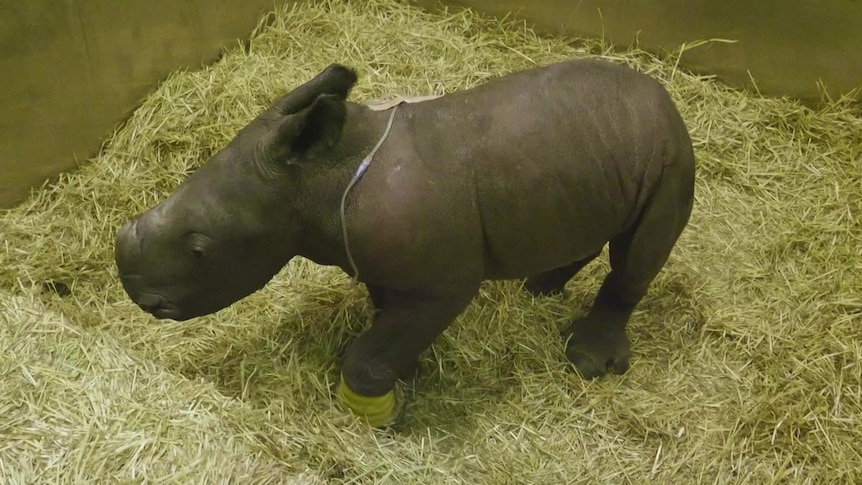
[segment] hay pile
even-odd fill
[[[495,23],[468,12],[431,14],[389,0],[360,2],[329,1],[276,12],[264,21],[247,48],[235,48],[210,69],[173,74],[108,141],[92,163],[32,196],[28,202],[0,217],[0,475],[15,483],[96,479],[172,482],[299,483],[536,483],[648,481],[847,483],[862,480],[862,377],[862,120],[847,101],[837,101],[816,112],[788,101],[771,100],[736,92],[639,51],[616,52],[596,41],[572,46],[566,39],[541,38],[520,25]],[[334,354],[370,320],[365,295],[338,271],[295,260],[262,291],[218,314],[182,324],[156,322],[139,311],[124,295],[113,272],[112,237],[119,224],[163,197],[273,99],[335,61],[357,66],[361,76],[354,100],[388,93],[441,95],[517,69],[590,54],[625,63],[656,76],[670,88],[691,130],[699,163],[697,199],[690,226],[629,327],[635,352],[629,374],[586,383],[567,369],[557,330],[589,306],[608,264],[593,262],[570,287],[570,295],[533,302],[515,282],[485,283],[480,296],[424,358],[424,374],[410,400],[408,428],[400,433],[371,431],[341,411],[328,390],[337,372]]]

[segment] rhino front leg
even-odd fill
[[[395,421],[399,413],[399,406],[396,401],[395,388],[397,379],[414,369],[418,358],[466,307],[478,292],[479,281],[470,283],[424,290],[406,291],[384,289],[385,306],[378,314],[372,327],[355,339],[347,350],[342,367],[338,393],[342,401],[356,414],[363,417],[373,426],[386,426]]]

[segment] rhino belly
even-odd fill
[[[609,240],[622,231],[628,213],[600,190],[583,190],[576,187],[548,187],[547,183],[544,191],[526,190],[524,186],[510,187],[506,190],[497,190],[494,197],[480,199],[480,210],[485,241],[486,279],[508,279],[529,277],[583,259],[600,250]]]

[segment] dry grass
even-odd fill
[[[862,119],[849,102],[838,100],[816,112],[786,100],[762,99],[689,74],[640,51],[617,52],[594,41],[573,45],[564,39],[541,38],[519,25],[491,22],[468,12],[429,14],[388,0],[329,2],[276,13],[255,34],[249,49],[235,49],[207,70],[174,74],[114,133],[91,164],[34,194],[28,202],[0,217],[0,474],[13,483],[102,480],[175,482],[298,483],[562,483],[566,482],[849,483],[862,481],[862,363]],[[330,395],[338,350],[370,317],[363,293],[338,271],[295,260],[262,291],[218,314],[183,324],[156,322],[139,311],[124,295],[114,274],[111,237],[123,220],[158,201],[274,98],[336,61],[356,66],[362,75],[354,100],[396,91],[406,94],[445,93],[525,66],[596,54],[647,71],[667,84],[690,127],[699,160],[697,200],[690,227],[630,325],[635,354],[629,374],[588,383],[567,371],[558,329],[589,305],[607,265],[595,262],[571,285],[569,296],[533,302],[512,282],[484,284],[482,294],[424,358],[425,372],[410,400],[408,428],[399,433],[371,431],[340,411]],[[42,289],[47,280],[67,283],[72,293],[64,297]]]

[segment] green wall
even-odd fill
[[[35,186],[94,155],[103,139],[136,108],[137,103],[175,68],[195,68],[216,58],[221,48],[247,38],[262,13],[285,0],[122,0],[0,0],[0,72],[3,80],[0,99],[0,208],[19,202]],[[676,50],[681,43],[716,37],[736,39],[739,43],[702,46],[684,54],[683,65],[702,72],[714,73],[733,86],[747,86],[750,72],[764,94],[793,96],[811,103],[819,98],[817,83],[820,79],[834,96],[862,85],[862,1],[856,0],[604,0],[445,0],[445,5],[470,6],[496,15],[512,11],[542,30],[580,35],[604,35],[614,43],[629,44],[638,35],[641,47],[651,50]],[[440,4],[433,0],[410,0],[429,9]]]
[[[839,96],[854,89],[862,89],[862,0],[515,0],[445,0],[446,6],[471,7],[499,16],[511,12],[533,24],[538,30],[579,36],[604,37],[618,45],[629,45],[637,41],[641,48],[655,52],[679,51],[681,44],[716,38],[738,41],[732,44],[714,43],[686,51],[680,63],[692,70],[716,75],[724,82],[735,87],[751,87],[751,77],[762,94],[797,98],[810,105],[816,105],[821,99],[818,83],[822,83],[831,96]],[[412,0],[417,4],[432,8],[441,4],[436,0]],[[862,100],[862,93],[856,93],[856,100]]]
[[[0,207],[9,207],[26,196],[31,188],[94,155],[107,135],[130,114],[143,97],[172,71],[181,67],[195,68],[216,59],[222,46],[234,45],[251,32],[260,16],[279,2],[275,0],[26,0],[0,0],[0,72],[2,76],[0,101]]]

